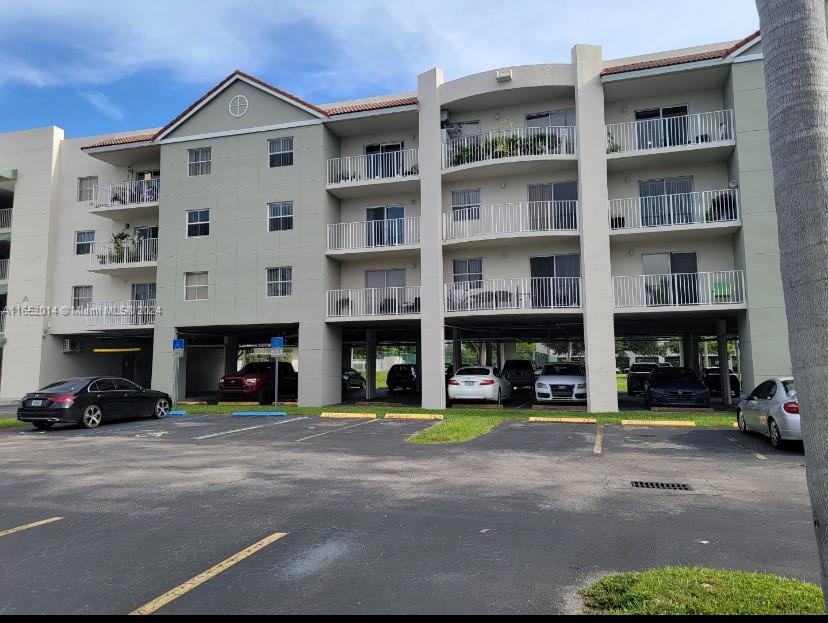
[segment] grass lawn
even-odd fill
[[[697,568],[665,568],[636,573],[626,573],[606,577],[581,593],[587,614],[694,615],[817,615],[825,614],[822,590],[818,586],[800,581],[765,574]]]
[[[19,421],[15,418],[0,418],[0,428],[14,427],[19,426],[24,426],[25,424]]]
[[[616,375],[617,391],[625,393],[627,392],[627,376],[620,374]]]

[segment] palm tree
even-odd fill
[[[828,596],[828,39],[826,29],[824,0],[756,0],[761,26],[769,122],[769,136],[773,167],[781,265],[789,333],[790,352],[800,405],[806,456],[807,478],[820,561],[823,588]]]

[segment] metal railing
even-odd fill
[[[94,243],[90,257],[90,267],[118,266],[157,261],[158,253],[158,238],[153,238],[134,240],[128,240],[121,243]]]
[[[607,154],[693,145],[713,144],[734,139],[734,119],[732,109],[712,112],[681,116],[651,119],[607,125]]]
[[[8,280],[9,274],[9,265],[10,259],[0,259],[0,281],[4,281]]]
[[[5,333],[5,329],[6,319],[9,313],[5,310],[1,311],[0,312],[0,335],[4,335]]]
[[[442,165],[444,169],[471,163],[503,158],[551,155],[574,155],[576,151],[576,137],[575,126],[548,126],[504,130],[447,140],[443,142],[443,158]]]
[[[353,289],[333,290],[327,292],[327,317],[393,316],[420,313],[420,286],[403,286],[399,287]]]
[[[93,187],[93,208],[157,203],[159,199],[160,178],[146,180],[138,180],[99,185]]]
[[[552,231],[578,231],[578,201],[543,201],[494,205],[457,209],[443,213],[443,235],[445,240],[450,240],[477,236]]]
[[[157,309],[155,300],[135,300],[120,302],[93,302],[84,309],[87,327],[124,327],[141,326],[154,324]]]
[[[479,281],[466,281],[445,284],[445,312],[506,310],[580,309],[581,305],[581,277],[540,277],[532,278],[499,279]]]
[[[417,148],[376,154],[335,158],[327,160],[327,184],[357,183],[415,176],[419,174]]]
[[[743,304],[745,300],[744,272],[740,270],[727,271],[650,275],[618,276],[613,278],[614,300],[616,308],[655,307],[671,307]]]
[[[327,249],[331,251],[412,245],[420,243],[419,217],[407,217],[405,218],[345,223],[329,224],[327,228]]]
[[[6,229],[11,228],[12,222],[12,208],[5,208],[0,210],[0,229]]]
[[[719,223],[737,221],[740,214],[738,192],[734,189],[720,190],[609,200],[609,213],[610,229],[617,230],[695,224]]]

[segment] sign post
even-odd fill
[[[284,339],[281,337],[271,337],[271,356],[274,360],[274,404],[278,404],[279,400],[279,363],[278,358],[283,354],[284,344]]]
[[[174,373],[173,394],[174,394],[173,399],[174,404],[177,404],[179,400],[179,377],[180,361],[183,356],[185,347],[185,343],[183,339],[172,339],[172,352],[175,359]]]

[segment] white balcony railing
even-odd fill
[[[0,229],[6,229],[11,228],[12,222],[12,208],[5,208],[0,210]]]
[[[709,272],[651,275],[617,276],[613,278],[615,307],[620,308],[653,307],[677,307],[711,305],[726,305],[741,304],[745,302],[744,272],[740,270]]]
[[[578,230],[578,201],[545,201],[482,206],[452,210],[443,214],[443,233],[445,241],[478,236],[505,234]]]
[[[93,187],[93,208],[125,206],[157,203],[159,199],[160,179],[127,181],[101,185]]]
[[[720,111],[673,117],[659,118],[607,125],[607,153],[618,153],[694,145],[713,144],[734,139],[734,121],[732,109]]]
[[[90,267],[95,268],[100,267],[123,266],[157,261],[158,253],[158,238],[153,238],[134,240],[128,240],[122,243],[94,243],[90,257]]]
[[[8,311],[2,310],[4,311],[0,311],[0,335],[5,335],[5,329],[6,319],[8,315]]]
[[[609,221],[612,230],[618,230],[681,225],[719,223],[737,221],[740,214],[738,192],[734,189],[719,190],[613,200],[609,201]]]
[[[407,217],[405,218],[345,223],[329,224],[327,228],[327,247],[329,251],[352,250],[420,244],[419,217]]]
[[[352,289],[348,289],[328,291],[327,308],[329,317],[392,316],[420,313],[420,286],[403,286],[399,287]]]
[[[492,280],[460,282],[445,284],[445,312],[506,310],[580,309],[581,305],[581,277],[541,277],[532,278],[496,279]]]
[[[0,259],[0,281],[4,281],[8,280],[9,274],[9,265],[10,259]]]
[[[503,158],[554,155],[574,155],[576,151],[576,135],[575,128],[570,126],[549,126],[511,129],[452,139],[443,142],[443,160],[442,165],[444,169],[471,163]]]
[[[327,176],[328,184],[358,183],[374,181],[380,181],[415,176],[419,174],[417,149],[407,149],[407,150],[388,152],[384,153],[336,158],[327,160]]]
[[[127,327],[151,325],[154,323],[157,311],[155,300],[135,300],[120,302],[92,302],[84,310],[87,327]]]

